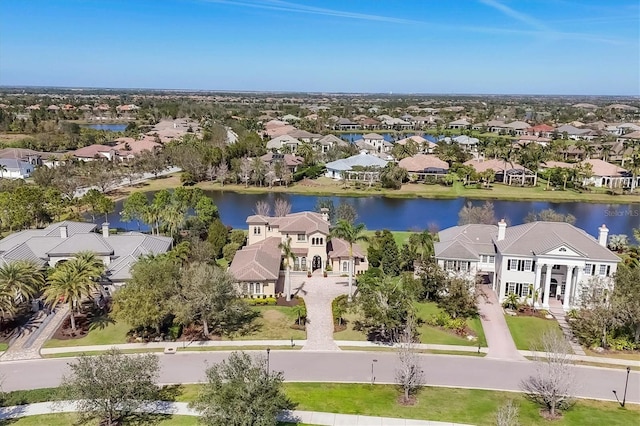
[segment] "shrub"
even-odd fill
[[[178,324],[174,324],[168,328],[168,338],[171,340],[177,340],[180,336],[182,333],[182,325]]]
[[[272,306],[277,304],[277,302],[276,298],[272,297],[268,297],[264,299],[265,304],[268,305],[272,305]]]
[[[611,349],[618,351],[628,350],[632,350],[636,349],[636,345],[631,340],[628,336],[622,336],[615,338],[608,336],[607,341]]]

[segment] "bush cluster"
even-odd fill
[[[441,313],[434,315],[427,319],[426,323],[431,326],[436,326],[445,328],[454,331],[458,334],[464,334],[466,330],[466,320],[463,318],[453,318],[448,314],[442,311]]]
[[[277,304],[277,300],[275,298],[271,297],[267,297],[265,298],[258,298],[246,299],[246,301],[249,305],[254,306],[273,306]]]

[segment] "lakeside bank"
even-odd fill
[[[282,193],[325,197],[329,196],[344,197],[367,197],[376,196],[388,198],[450,200],[461,198],[492,201],[535,201],[555,203],[591,203],[621,205],[640,203],[640,190],[634,194],[624,194],[610,195],[606,190],[595,188],[590,192],[583,192],[572,190],[546,190],[544,186],[531,187],[509,186],[495,183],[490,189],[465,187],[458,181],[451,186],[419,184],[404,184],[401,189],[364,188],[360,189],[345,187],[341,182],[322,177],[315,180],[303,180],[286,187],[282,186],[264,187],[246,186],[239,184],[227,184],[223,186],[214,182],[199,182],[195,187],[208,191],[230,192],[242,194],[257,194]],[[137,191],[150,192],[182,186],[179,172],[159,179],[153,179],[136,186],[123,188],[112,194],[115,200],[126,198],[129,193]]]

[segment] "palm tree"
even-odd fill
[[[345,220],[338,220],[337,224],[331,231],[331,236],[334,237],[339,238],[345,241],[349,244],[349,275],[348,284],[349,288],[348,301],[352,302],[352,285],[354,268],[353,245],[354,244],[360,241],[367,241],[368,239],[364,232],[366,229],[364,224],[362,223],[355,225]]]
[[[60,302],[68,303],[70,312],[70,319],[72,331],[76,329],[74,311],[79,305],[82,299],[89,296],[98,286],[97,281],[104,271],[104,265],[100,259],[96,258],[94,254],[89,252],[82,252],[77,255],[77,257],[61,264],[58,264],[49,276],[48,285],[43,294],[47,302],[51,304],[53,308]]]
[[[14,261],[16,262],[7,263],[0,267],[0,287],[3,291],[6,290],[13,295],[14,300],[20,301],[34,297],[44,284],[44,277],[42,272],[36,264],[28,261]]]
[[[295,261],[296,257],[291,247],[291,239],[290,237],[284,242],[279,243],[278,247],[282,250],[282,254],[285,268],[286,272],[285,281],[286,301],[291,301],[291,276],[290,278],[291,262]]]
[[[311,144],[306,142],[297,147],[296,154],[302,157],[304,160],[305,165],[310,166],[314,165],[316,161],[316,153]]]

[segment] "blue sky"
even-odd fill
[[[640,95],[640,3],[636,0],[349,0],[338,1],[268,0],[8,0],[0,1],[0,85],[44,85],[86,87],[119,87],[230,90],[427,93],[486,93]]]

